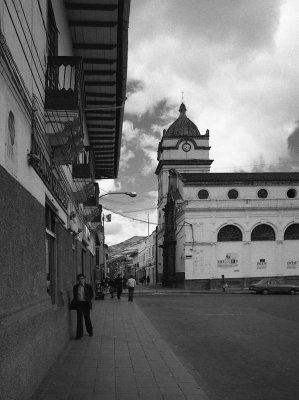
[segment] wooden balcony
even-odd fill
[[[99,188],[98,183],[95,183],[94,186],[94,194],[87,199],[83,204],[84,208],[98,208],[99,204]]]
[[[48,63],[46,75],[45,106],[45,110],[66,110],[79,111],[81,115],[85,104],[84,84],[83,65],[82,57],[57,56],[57,57],[50,56],[48,59]]]
[[[94,179],[94,156],[93,152],[92,147],[88,146],[85,146],[83,151],[77,157],[72,165],[72,177],[74,181],[90,179],[91,179],[92,183]]]

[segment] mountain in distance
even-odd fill
[[[122,256],[128,255],[138,249],[138,245],[148,237],[144,236],[133,236],[133,237],[126,240],[122,242],[108,247],[108,259],[111,259],[116,258]]]

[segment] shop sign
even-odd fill
[[[257,262],[257,269],[266,269],[267,267],[267,263],[265,259],[259,259],[261,260]]]
[[[287,269],[296,269],[299,265],[299,260],[293,260],[291,261],[287,261]]]
[[[227,253],[225,259],[221,260],[217,260],[218,266],[219,267],[223,268],[224,267],[232,267],[237,268],[238,266],[238,254],[236,253]]]

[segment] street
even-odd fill
[[[136,296],[136,302],[175,353],[192,373],[211,400],[282,400],[290,398],[298,398],[299,388],[298,372],[299,368],[299,296],[280,295],[210,294],[155,294]]]

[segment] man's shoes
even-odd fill
[[[93,332],[89,333],[89,336],[92,337],[93,336]]]
[[[79,340],[83,337],[81,336],[77,336],[76,335],[75,340]]]

